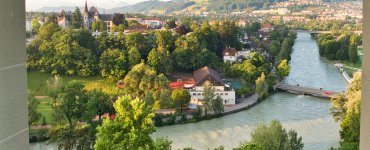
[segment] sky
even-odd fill
[[[26,11],[33,11],[43,7],[50,7],[69,6],[77,6],[81,7],[84,6],[85,0],[26,0]],[[126,3],[127,4],[133,4],[146,0],[87,0],[88,6],[89,7],[93,5],[102,8],[110,8],[119,7]]]

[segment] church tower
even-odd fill
[[[84,24],[83,22],[85,28],[88,29],[89,29],[90,25],[89,18],[89,13],[87,4],[87,0],[85,0],[85,6],[83,14],[83,20]]]

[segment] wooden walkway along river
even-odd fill
[[[276,89],[287,92],[296,94],[309,95],[321,98],[329,98],[329,99],[340,93],[341,92],[327,91],[329,90],[320,89],[309,87],[303,87],[299,85],[292,85],[282,84],[278,84],[276,87]]]

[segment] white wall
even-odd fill
[[[215,96],[215,99],[218,95],[219,96],[223,99],[223,104],[226,105],[235,105],[235,91],[221,91],[219,92],[214,92]],[[203,93],[202,91],[189,91],[189,92],[191,96],[191,103],[199,104],[203,103],[200,101],[204,98]]]

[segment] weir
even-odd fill
[[[321,98],[327,98],[329,99],[336,96],[336,95],[340,93],[341,92],[336,92],[322,89],[321,87],[320,89],[309,87],[305,87],[298,85],[292,85],[282,84],[278,84],[276,87],[276,89],[287,92],[291,93],[296,94],[308,95]]]

